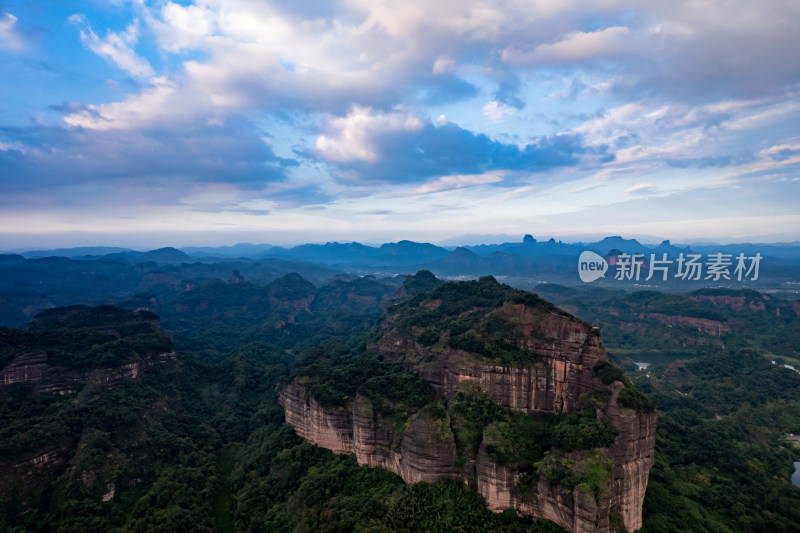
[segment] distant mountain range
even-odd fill
[[[569,284],[581,283],[578,274],[578,258],[584,250],[593,252],[607,263],[606,275],[596,281],[596,285],[628,285],[634,287],[656,287],[666,290],[689,290],[704,286],[726,286],[737,288],[775,289],[795,292],[800,289],[800,243],[736,244],[691,243],[677,246],[666,240],[657,245],[646,245],[635,239],[611,236],[589,243],[568,243],[552,239],[540,241],[526,234],[520,241],[452,247],[403,240],[376,246],[352,242],[332,242],[289,247],[244,243],[231,246],[209,247],[163,248],[147,251],[108,247],[88,247],[38,251],[0,255],[0,268],[15,266],[22,268],[25,261],[55,261],[55,257],[110,263],[166,265],[218,265],[218,269],[225,270],[224,264],[233,263],[232,269],[239,269],[238,263],[249,264],[282,261],[281,270],[291,271],[293,265],[314,265],[335,271],[388,276],[410,273],[426,268],[438,276],[454,279],[491,275],[517,280],[517,285],[527,287],[543,282]],[[697,253],[706,262],[715,254],[727,254],[729,276],[725,278],[700,277],[696,279],[676,279],[677,258]],[[750,275],[749,283],[731,278],[739,254],[752,258],[760,254],[759,276]],[[643,274],[633,279],[619,279],[619,258],[639,253]],[[653,279],[648,270],[651,261],[657,261],[668,257],[672,270],[664,279]]]
[[[764,256],[792,258],[800,258],[800,241],[788,243],[746,243],[724,244],[702,242],[673,245],[667,239],[657,245],[644,244],[635,239],[626,239],[620,236],[609,236],[595,242],[564,242],[553,238],[539,242],[530,235],[525,235],[521,242],[506,242],[499,244],[481,244],[458,246],[443,246],[406,240],[374,246],[353,242],[330,242],[323,244],[308,243],[292,247],[275,246],[268,244],[241,243],[230,246],[208,247],[168,247],[150,251],[139,251],[117,247],[82,247],[27,251],[19,254],[26,258],[61,257],[88,259],[102,259],[129,261],[154,261],[164,263],[176,263],[195,260],[232,259],[261,259],[273,257],[332,265],[363,265],[378,266],[418,265],[441,259],[456,250],[466,250],[484,258],[499,252],[533,258],[557,255],[574,256],[585,250],[591,250],[604,255],[616,250],[628,253],[682,252],[707,253],[760,253]]]

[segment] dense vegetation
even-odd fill
[[[555,531],[553,524],[521,520],[512,513],[490,514],[477,492],[451,481],[408,486],[392,473],[358,466],[352,457],[341,457],[302,441],[283,421],[283,411],[277,404],[277,389],[294,376],[316,377],[314,395],[335,406],[359,393],[376,401],[376,410],[392,421],[432,403],[432,393],[426,381],[374,355],[369,348],[384,306],[400,286],[400,280],[360,278],[319,279],[266,273],[266,266],[241,268],[246,281],[234,283],[210,281],[211,266],[166,267],[142,292],[141,275],[111,289],[113,283],[97,286],[98,296],[124,306],[156,309],[172,339],[158,332],[152,312],[129,313],[106,307],[93,316],[83,307],[41,315],[28,330],[0,329],[0,368],[30,350],[44,350],[68,370],[110,368],[137,358],[137,354],[177,349],[177,360],[110,387],[88,384],[65,396],[37,391],[25,384],[0,387],[0,483],[5,484],[0,509],[0,530],[17,531]],[[800,490],[788,481],[800,453],[785,440],[786,433],[800,434],[800,375],[781,366],[800,357],[799,319],[788,303],[748,291],[742,309],[698,297],[730,294],[708,290],[685,296],[544,287],[541,294],[603,329],[605,347],[621,362],[624,374],[611,364],[596,369],[601,380],[622,381],[625,390],[645,392],[623,401],[647,410],[657,406],[656,464],[652,470],[645,502],[643,531],[800,531]],[[609,475],[609,463],[591,452],[573,461],[560,452],[588,449],[614,440],[613,430],[590,409],[546,421],[499,408],[490,398],[465,389],[446,407],[461,458],[475,452],[482,442],[497,461],[534,465],[516,487],[523,496],[540,472],[554,483],[598,497]],[[474,337],[489,354],[503,349],[535,363],[535,354],[515,352],[502,344],[491,314],[481,310],[511,299],[550,312],[548,302],[484,278],[465,285],[444,283],[425,273],[409,279],[402,289],[412,303],[401,319],[420,345],[431,347]],[[644,313],[678,314],[732,323],[736,327],[721,337],[640,317]],[[64,459],[47,467],[27,466],[22,477],[8,475],[8,465],[48,453]],[[632,362],[649,353],[665,362],[640,372]],[[454,317],[421,305],[431,290]],[[53,295],[52,302],[83,302],[75,296]],[[113,481],[114,497],[102,502]],[[99,317],[109,318],[114,324],[92,323]],[[518,446],[525,439],[534,439],[535,446]],[[77,276],[72,264],[64,275]]]
[[[173,351],[172,340],[161,333],[157,325],[158,316],[150,312],[142,311],[135,313],[111,306],[101,306],[94,308],[83,306],[74,306],[46,311],[40,314],[31,322],[27,331],[0,328],[0,366],[4,366],[19,354],[44,352],[48,353],[48,363],[68,370],[86,370],[111,367],[137,360],[143,356]]]
[[[316,348],[305,355],[293,372],[293,376],[305,376],[313,378],[307,388],[308,392],[322,405],[330,407],[340,407],[351,401],[359,394],[371,399],[375,409],[383,414],[389,414],[398,411],[407,413],[416,411],[433,400],[434,392],[429,383],[402,368],[399,364],[387,361],[374,354],[366,352],[337,354],[324,348]]]
[[[713,358],[704,358],[658,370],[656,379],[638,376],[637,381],[658,403],[661,409],[657,436],[656,463],[652,470],[644,509],[645,531],[674,531],[690,520],[696,530],[774,531],[797,531],[800,526],[800,488],[791,486],[792,460],[800,460],[800,450],[792,450],[783,435],[800,431],[800,374],[772,364],[761,355],[746,350]]]
[[[534,351],[521,347],[518,341],[522,336],[517,325],[507,317],[508,307],[517,304],[523,304],[543,317],[550,313],[569,315],[536,295],[499,283],[491,276],[485,276],[473,281],[440,283],[434,284],[428,281],[433,275],[426,271],[422,271],[416,275],[407,279],[404,284],[411,297],[404,302],[391,305],[388,312],[401,334],[414,335],[418,343],[435,351],[437,344],[481,356],[498,364],[521,366],[529,366],[542,360]],[[424,292],[416,290],[417,285],[432,287],[432,291]]]
[[[559,305],[600,327],[603,332],[605,344],[611,353],[640,361],[668,364],[673,360],[717,355],[725,349],[748,348],[769,356],[786,358],[788,362],[797,362],[800,369],[800,330],[797,304],[750,290],[714,289],[701,289],[685,295],[660,293],[653,291],[626,292],[595,288],[571,288],[548,284],[539,286],[537,292]],[[705,330],[693,324],[692,319],[708,321]],[[687,320],[671,320],[679,317]]]

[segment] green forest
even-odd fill
[[[800,374],[782,366],[800,358],[800,321],[789,302],[752,292],[738,296],[760,304],[737,309],[701,297],[709,294],[670,295],[543,286],[538,296],[484,280],[459,284],[443,283],[426,272],[407,279],[343,276],[323,282],[288,273],[269,282],[195,280],[189,289],[171,288],[121,297],[117,307],[71,308],[40,313],[26,329],[0,328],[0,366],[5,370],[18,357],[46,353],[54,376],[48,385],[61,393],[27,382],[0,386],[0,529],[7,531],[231,531],[422,531],[560,531],[553,523],[488,511],[482,497],[469,487],[451,480],[407,485],[393,473],[358,465],[353,456],[339,456],[302,440],[286,422],[277,397],[282,387],[297,376],[313,377],[314,396],[331,407],[358,393],[371,397],[389,418],[395,411],[413,411],[432,402],[433,392],[425,381],[370,351],[386,311],[399,310],[398,327],[419,331],[418,344],[464,346],[504,363],[536,356],[502,343],[503,335],[489,319],[449,320],[439,315],[513,298],[547,312],[568,313],[602,328],[606,350],[617,364],[595,369],[602,381],[624,381],[620,399],[632,408],[657,410],[656,462],[650,475],[643,511],[644,531],[800,531],[800,489],[788,482],[800,453],[786,438],[789,433],[800,434]],[[500,408],[486,396],[464,390],[451,408],[459,453],[475,448],[485,434],[488,453],[504,463],[545,462],[549,449],[584,449],[613,441],[614,431],[588,409],[541,423]],[[718,337],[688,326],[669,326],[647,314],[702,318],[732,325]],[[607,472],[599,459],[588,476],[570,480],[570,472],[552,466],[553,481],[591,492]],[[449,308],[395,307],[430,293]],[[146,367],[136,377],[118,378],[117,369],[134,363]],[[642,371],[634,362],[647,355],[657,362]],[[158,312],[135,309],[156,299]],[[148,366],[154,357],[167,351],[175,355]]]

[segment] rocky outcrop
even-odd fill
[[[501,314],[503,319],[519,324],[519,338],[507,339],[539,357],[539,362],[525,367],[489,364],[484,360],[461,350],[449,349],[444,352],[437,347],[428,349],[421,346],[412,338],[391,327],[376,344],[376,349],[383,355],[419,372],[444,397],[452,397],[456,387],[468,382],[477,384],[481,391],[492,396],[501,406],[534,412],[553,413],[564,413],[574,411],[581,394],[593,391],[596,387],[590,370],[598,361],[607,359],[602,348],[601,331],[562,314],[548,313],[543,316],[534,309],[522,303],[504,308]],[[425,359],[434,359],[427,364]]]
[[[641,511],[650,469],[654,461],[655,415],[618,407],[617,396],[623,384],[616,382],[605,412],[620,433],[611,449],[600,450],[602,454],[613,462],[613,474],[606,490],[600,496],[578,491],[565,491],[561,487],[549,485],[544,475],[540,473],[532,498],[517,494],[516,487],[523,473],[519,467],[499,464],[491,459],[482,444],[475,463],[474,487],[486,499],[489,509],[496,511],[512,509],[526,515],[550,520],[570,531],[582,532],[609,531],[612,513],[618,515],[629,532],[642,527]],[[301,380],[294,380],[280,395],[279,401],[285,410],[287,422],[294,427],[298,435],[312,443],[331,450],[338,454],[354,454],[359,464],[386,469],[397,474],[408,483],[421,481],[432,482],[441,477],[470,480],[471,476],[459,470],[454,438],[447,419],[434,417],[422,412],[411,418],[405,431],[400,435],[389,421],[374,413],[369,399],[359,396],[354,400],[352,410],[325,408],[309,395]]]
[[[638,530],[642,525],[641,515],[650,469],[654,463],[654,453],[656,429],[656,418],[654,412],[642,412],[621,408],[618,403],[618,396],[623,387],[621,382],[615,382],[612,386],[612,394],[604,413],[618,430],[619,434],[611,450],[611,457],[614,462],[614,473],[612,482],[610,507],[622,516],[623,523],[629,531]]]
[[[0,385],[9,385],[39,380],[43,378],[46,374],[48,369],[47,360],[47,354],[43,352],[24,354],[14,359],[4,368],[0,372]]]
[[[300,381],[296,380],[283,390],[279,398],[279,403],[284,407],[286,422],[294,427],[297,435],[313,443],[339,454],[346,454],[353,453],[353,432],[350,414],[343,411],[325,410],[315,399],[307,394],[305,389]]]
[[[695,317],[677,316],[673,316],[660,313],[641,313],[640,318],[647,320],[653,320],[672,327],[684,327],[695,328],[704,333],[714,336],[720,336],[740,328],[725,322],[709,319]]]
[[[566,453],[556,450],[549,460],[584,468],[589,460],[601,461],[607,474],[598,487],[590,488],[585,483],[567,487],[548,481],[546,466],[501,464],[491,459],[483,443],[472,457],[458,457],[448,414],[440,407],[438,414],[428,406],[410,416],[403,429],[396,427],[374,410],[371,400],[359,395],[340,409],[324,408],[308,392],[307,383],[297,379],[284,389],[279,400],[286,413],[286,420],[305,439],[341,454],[354,453],[359,464],[384,468],[400,475],[406,482],[431,481],[443,476],[461,479],[475,487],[493,511],[513,509],[522,514],[551,520],[572,532],[610,531],[614,522],[633,532],[642,526],[641,512],[650,469],[654,462],[655,414],[651,411],[639,411],[620,405],[619,396],[625,385],[619,380],[607,386],[594,371],[597,364],[607,360],[599,329],[556,310],[510,302],[482,317],[475,335],[488,335],[483,324],[499,324],[499,329],[508,333],[501,341],[507,346],[518,346],[522,354],[530,354],[525,364],[499,364],[488,356],[451,347],[446,329],[439,330],[439,340],[419,345],[424,327],[411,330],[399,323],[402,314],[388,315],[383,334],[372,347],[386,359],[394,360],[431,383],[441,403],[450,404],[460,390],[470,389],[490,396],[501,406],[542,416],[569,413],[583,408],[590,397],[598,417],[611,422],[618,434],[610,447]],[[419,308],[436,309],[442,302],[432,299],[419,303]],[[538,476],[526,481],[524,490],[518,488],[523,476]]]
[[[650,469],[654,462],[655,430],[655,413],[644,413],[618,407],[617,398],[623,383],[617,382],[612,385],[613,392],[604,412],[620,432],[613,446],[601,453],[613,461],[613,475],[607,491],[595,496],[576,490],[569,494],[548,484],[543,474],[539,475],[534,498],[521,496],[514,490],[522,473],[516,468],[497,464],[490,459],[483,447],[478,455],[477,470],[477,489],[486,499],[490,509],[498,511],[511,508],[526,515],[549,519],[570,531],[579,532],[609,531],[611,513],[618,515],[628,531],[636,531],[642,527],[642,508]]]
[[[0,386],[8,386],[17,383],[31,383],[35,392],[44,392],[60,394],[66,394],[73,393],[87,383],[109,387],[113,387],[123,379],[136,379],[141,372],[158,365],[162,365],[175,360],[175,352],[169,352],[144,356],[138,360],[116,367],[96,369],[88,372],[84,372],[73,370],[66,370],[57,366],[50,365],[48,356],[46,352],[37,352],[18,356],[0,371]]]
[[[387,420],[373,411],[372,402],[363,396],[356,396],[352,410],[324,409],[314,398],[308,395],[302,381],[295,380],[283,390],[279,397],[279,402],[284,408],[287,423],[293,426],[297,434],[310,442],[339,454],[354,454],[359,464],[382,468],[395,472],[409,484],[421,481],[432,482],[442,476],[457,478],[455,441],[447,419],[439,418],[424,410],[411,418],[402,434]]]
[[[143,372],[156,366],[166,364],[175,361],[175,352],[166,352],[158,354],[146,356],[137,361],[106,369],[101,369],[94,371],[88,375],[88,382],[94,384],[98,384],[110,387],[117,385],[122,379],[136,379]]]
[[[278,311],[283,311],[289,322],[294,322],[297,316],[301,312],[310,312],[315,296],[312,294],[302,298],[288,299],[283,299],[270,295],[269,302],[272,309]]]
[[[0,501],[8,503],[14,501],[18,502],[23,509],[28,509],[35,505],[44,489],[43,480],[55,478],[63,469],[69,457],[69,442],[66,438],[56,441],[48,442],[46,448],[17,450],[14,457],[0,456]]]
[[[763,300],[756,300],[742,296],[735,296],[719,294],[720,295],[712,295],[703,294],[690,296],[690,298],[696,301],[707,301],[712,303],[717,306],[726,306],[736,310],[742,310],[746,308],[752,311],[765,311],[766,308]]]
[[[517,469],[498,464],[492,461],[482,447],[478,455],[477,468],[477,490],[486,500],[488,508],[494,511],[502,511],[506,509],[514,509],[522,514],[551,520],[567,530],[577,533],[586,533],[609,530],[610,521],[608,513],[601,513],[601,507],[608,507],[607,495],[601,499],[600,507],[593,495],[577,491],[567,494],[557,486],[550,486],[542,474],[535,484],[535,497],[526,497],[518,494],[516,488],[520,475]]]

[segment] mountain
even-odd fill
[[[465,247],[459,247],[439,260],[424,265],[439,276],[470,277],[495,274],[499,276],[508,275],[528,276],[536,274],[536,265],[530,259],[518,255],[496,251],[486,256],[482,256]]]
[[[580,243],[564,243],[553,238],[546,241],[539,242],[530,235],[525,235],[522,242],[506,242],[501,244],[469,246],[468,249],[482,256],[487,256],[499,252],[511,254],[533,259],[538,259],[549,258],[555,256],[564,256],[577,257],[586,247]]]
[[[179,249],[191,257],[196,259],[211,258],[223,258],[227,259],[244,258],[248,258],[252,259],[263,256],[265,252],[274,246],[267,244],[260,244],[240,243],[231,246],[209,247],[182,247]]]
[[[325,266],[302,264],[279,259],[269,259],[258,261],[218,261],[200,262],[186,259],[170,250],[149,254],[139,253],[116,260],[104,258],[84,260],[56,257],[28,259],[13,255],[0,256],[0,325],[23,328],[34,315],[49,308],[79,304],[86,305],[114,304],[133,309],[146,307],[152,310],[159,308],[160,304],[174,299],[188,288],[202,286],[214,280],[227,281],[235,271],[249,283],[267,284],[288,273],[298,273],[313,283],[324,283],[332,279],[338,272]]]
[[[85,247],[64,248],[49,250],[42,250],[28,251],[23,253],[24,257],[31,259],[46,257],[65,257],[69,258],[88,257],[96,257],[109,254],[130,252],[133,251],[127,248],[101,246]]]
[[[800,361],[800,303],[780,299],[748,289],[703,288],[684,294],[670,294],[653,291],[639,291],[631,292],[582,287],[572,288],[549,284],[539,287],[539,293],[561,307],[598,325],[603,329],[606,346],[610,353],[642,363],[668,364],[676,360],[706,356],[716,356],[727,348],[746,346],[760,353],[778,355]]]
[[[396,243],[387,243],[380,246],[379,251],[379,261],[384,265],[391,265],[412,266],[425,264],[442,258],[449,254],[447,250],[441,247],[426,243],[417,243],[407,240],[403,240]]]
[[[600,330],[575,318],[534,295],[498,283],[489,276],[477,281],[441,284],[430,292],[413,295],[389,309],[380,335],[369,349],[381,359],[398,364],[406,372],[398,371],[367,356],[350,379],[333,372],[319,373],[314,363],[305,369],[282,391],[280,398],[287,420],[304,439],[340,454],[355,454],[358,463],[390,470],[409,483],[452,478],[476,488],[492,510],[512,509],[521,514],[552,521],[571,531],[611,531],[613,521],[633,532],[642,526],[641,511],[653,456],[656,429],[654,407],[605,356]],[[419,279],[408,278],[409,285],[419,285]]]
[[[521,287],[532,288],[541,283],[580,285],[586,277],[579,276],[579,256],[588,250],[599,255],[607,266],[604,274],[591,282],[596,286],[634,290],[644,286],[672,292],[684,292],[710,286],[776,291],[785,296],[795,291],[800,269],[800,246],[791,243],[775,244],[755,244],[747,243],[720,245],[710,243],[673,245],[668,239],[655,246],[619,236],[606,237],[596,242],[563,242],[552,238],[540,242],[528,233],[521,241],[463,246],[453,249],[405,240],[374,246],[353,242],[333,242],[287,247],[241,243],[230,247],[198,247],[186,248],[191,254],[170,247],[146,252],[123,251],[100,256],[80,256],[75,259],[94,262],[116,262],[134,265],[152,263],[161,270],[180,265],[183,271],[218,270],[231,263],[241,265],[249,263],[249,267],[232,267],[246,277],[245,270],[257,269],[266,264],[276,267],[283,263],[282,273],[294,270],[307,275],[310,268],[340,270],[380,276],[404,275],[424,268],[447,278],[474,278],[484,275],[501,276]],[[22,313],[28,318],[41,309],[42,301],[51,298],[50,292],[43,298],[14,285],[10,305],[16,306],[18,300],[32,299],[30,311]],[[18,256],[8,255],[0,261],[0,270],[21,263]],[[625,269],[625,262],[631,260],[634,255],[637,268]],[[214,272],[213,277],[229,279],[230,270],[224,275]],[[682,265],[693,262],[692,276]],[[4,294],[0,291],[0,315],[4,304]],[[170,285],[180,284],[181,279],[172,279]],[[113,303],[106,300],[80,303]],[[67,249],[66,256],[78,252]]]
[[[274,247],[268,250],[263,257],[278,257],[296,261],[312,262],[330,265],[357,267],[378,267],[403,268],[411,266],[418,267],[446,256],[449,252],[445,249],[431,244],[403,240],[396,243],[386,243],[378,247],[364,245],[356,242],[346,243],[330,242],[323,245],[317,244],[307,244],[290,248]]]
[[[325,264],[348,264],[348,265],[369,263],[372,259],[378,255],[378,249],[355,242],[345,243],[329,242],[323,245],[317,244],[305,244],[291,248],[275,247],[267,251],[264,257],[278,257],[295,261],[301,261]]]
[[[166,247],[145,252],[140,252],[130,251],[113,253],[104,255],[101,259],[111,261],[117,261],[137,263],[142,262],[152,262],[164,264],[178,264],[191,262],[192,260],[187,254],[173,247]]]
[[[175,367],[176,362],[171,339],[160,329],[157,316],[147,312],[132,312],[117,308],[76,306],[49,310],[37,316],[25,331],[0,328],[0,415],[3,421],[0,444],[0,500],[9,513],[25,512],[37,507],[58,479],[73,486],[73,491],[91,494],[99,501],[113,499],[119,480],[117,472],[122,468],[130,470],[135,446],[147,421],[138,420],[153,408],[138,395],[143,389],[131,390],[130,383],[162,367]]]
[[[800,307],[795,293],[732,288],[689,287],[680,294],[592,284],[534,284],[540,299],[489,279],[447,284],[427,271],[408,276],[346,274],[328,267],[279,259],[165,263],[13,257],[0,264],[0,309],[3,325],[12,317],[19,328],[0,330],[0,439],[0,531],[473,531],[525,533],[561,531],[553,522],[528,517],[556,513],[560,523],[594,531],[597,526],[619,531],[631,521],[643,483],[625,483],[640,476],[650,459],[625,461],[646,447],[620,416],[641,417],[638,433],[649,435],[650,398],[658,403],[654,454],[641,507],[642,531],[800,531],[800,491],[791,481],[800,452],[792,436],[800,433]],[[486,256],[458,251],[481,268],[493,255],[531,260],[534,276],[558,276],[553,255],[545,262],[495,250]],[[297,436],[300,431],[324,445],[354,452],[339,455]],[[559,247],[559,243],[536,243],[532,237],[514,245]],[[414,479],[442,474],[432,483],[405,484]],[[534,278],[507,277],[508,284],[521,285]],[[617,513],[618,502],[635,502]],[[628,464],[619,478],[616,464]]]
[[[482,244],[508,242],[516,236],[505,234],[488,235],[486,234],[466,234],[439,241],[438,244],[443,247],[476,246]]]

